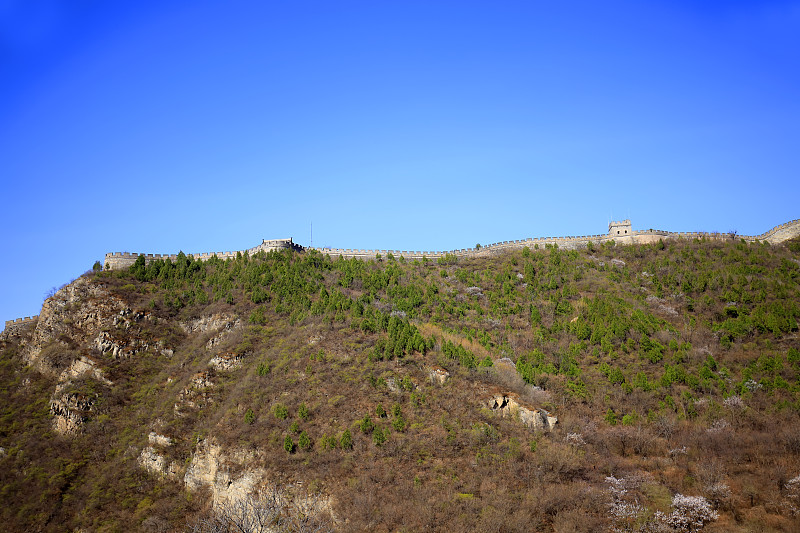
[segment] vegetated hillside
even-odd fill
[[[334,261],[317,253],[272,253],[199,263],[181,254],[175,263],[138,261],[128,272],[89,272],[45,301],[37,327],[3,333],[0,363],[0,521],[13,531],[164,531],[189,527],[207,531],[239,501],[270,507],[272,524],[301,532],[316,527],[346,531],[756,531],[797,531],[800,508],[800,242],[777,246],[731,242],[672,241],[646,246],[614,247],[612,243],[579,251],[533,249],[485,258],[406,262],[395,257]]]

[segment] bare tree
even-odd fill
[[[299,499],[290,498],[283,490],[275,490],[234,500],[229,500],[217,505],[209,515],[202,517],[187,526],[187,531],[193,533],[319,533],[335,531],[330,522],[319,513],[320,506],[316,497],[306,497]]]

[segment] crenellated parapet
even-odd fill
[[[613,237],[631,235],[633,234],[631,222],[629,219],[627,219],[623,221],[616,221],[610,222],[608,228],[609,228],[608,235]]]
[[[239,254],[247,253],[251,256],[261,251],[265,252],[290,249],[298,252],[310,250],[334,257],[356,258],[366,260],[374,259],[379,256],[385,258],[391,256],[408,260],[435,260],[448,256],[462,257],[490,255],[514,249],[556,246],[563,249],[579,249],[609,241],[613,241],[618,244],[647,244],[666,239],[696,239],[719,240],[735,238],[750,242],[765,241],[774,244],[800,236],[800,218],[780,225],[758,236],[748,236],[714,232],[673,232],[655,229],[633,230],[631,220],[609,222],[608,233],[595,235],[531,238],[498,242],[479,247],[439,251],[399,250],[383,249],[352,249],[305,247],[295,243],[291,238],[264,240],[258,246],[245,250],[193,254],[193,259],[205,261],[215,256],[220,259],[233,259]],[[129,267],[136,261],[140,254],[122,252],[106,254],[104,264],[107,269],[116,270]],[[146,264],[157,259],[176,261],[177,254],[143,254]]]
[[[4,333],[14,329],[18,329],[30,325],[35,325],[39,317],[40,316],[36,315],[34,316],[19,318],[12,320],[5,321]]]
[[[800,219],[785,223],[757,236],[746,236],[715,232],[673,232],[655,229],[633,230],[630,219],[609,223],[609,233],[605,234],[577,236],[531,238],[498,242],[474,248],[458,249],[447,251],[424,251],[369,249],[307,248],[334,257],[356,258],[368,260],[379,256],[385,258],[391,256],[408,260],[436,259],[446,256],[464,257],[489,255],[515,249],[555,246],[568,250],[586,248],[589,244],[598,245],[608,241],[613,241],[618,244],[647,244],[667,239],[694,239],[721,240],[735,238],[750,242],[765,241],[775,244],[795,237],[800,236]]]
[[[204,261],[208,260],[215,256],[223,260],[236,258],[238,254],[243,254],[246,252],[251,256],[261,251],[269,252],[290,249],[296,251],[301,251],[305,248],[297,244],[293,243],[292,238],[282,239],[262,240],[262,243],[250,249],[239,251],[210,252],[195,254],[191,254],[194,259]],[[144,256],[146,264],[156,260],[168,260],[173,261],[177,260],[177,254],[144,254],[124,252],[106,253],[104,260],[104,267],[108,270],[118,270],[127,268],[134,264],[140,255]]]

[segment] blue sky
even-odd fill
[[[0,176],[3,185],[0,320],[38,313],[45,293],[81,274],[108,251],[163,253],[221,251],[249,248],[264,238],[292,237],[301,244],[318,246],[442,250],[528,237],[603,233],[610,219],[632,218],[634,229],[758,233],[800,216],[797,206],[800,159],[800,2],[625,2],[459,1],[133,2],[0,0]]]

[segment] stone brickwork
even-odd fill
[[[389,254],[397,258],[403,257],[407,260],[424,259],[435,260],[446,255],[452,255],[458,257],[491,255],[508,250],[519,249],[523,247],[533,248],[537,245],[541,248],[555,245],[562,249],[568,250],[585,248],[589,243],[598,244],[611,240],[619,244],[647,244],[656,242],[660,239],[674,239],[681,238],[690,239],[701,238],[717,240],[732,239],[729,234],[706,232],[674,232],[652,229],[633,231],[630,220],[609,223],[609,234],[578,236],[532,238],[499,242],[475,248],[459,249],[448,251],[371,250],[357,249],[309,248],[334,257],[341,257],[365,259],[374,259],[378,255],[385,259]],[[778,226],[760,235],[754,236],[735,235],[735,238],[750,242],[757,241],[765,241],[775,244],[795,237],[800,236],[800,218]]]
[[[9,332],[13,329],[18,329],[30,325],[35,324],[38,320],[38,315],[27,317],[19,318],[12,320],[5,321],[4,331]]]
[[[252,255],[261,251],[291,249],[297,251],[312,250],[334,257],[356,258],[367,260],[374,259],[378,256],[385,258],[391,256],[408,260],[437,259],[447,256],[463,257],[472,256],[487,256],[514,249],[554,246],[564,249],[584,249],[589,243],[598,244],[611,240],[619,244],[646,244],[656,242],[660,239],[690,239],[701,238],[719,240],[735,238],[750,242],[763,241],[776,244],[800,235],[800,218],[775,227],[760,235],[754,236],[732,235],[722,233],[700,232],[672,232],[654,229],[634,231],[630,220],[610,222],[608,234],[577,236],[531,238],[497,242],[477,248],[469,248],[446,251],[393,250],[385,249],[351,249],[304,247],[293,242],[291,238],[287,239],[264,240],[257,246],[247,250],[196,254],[192,256],[196,259],[205,260],[215,256],[221,259],[235,258],[237,254],[246,252]],[[134,263],[139,254],[125,253],[106,253],[105,266],[113,270],[128,267]],[[145,254],[145,262],[162,259],[176,260],[176,255]]]
[[[608,232],[609,236],[623,236],[632,234],[632,227],[631,222],[629,219],[622,221],[609,222],[609,230]]]
[[[207,260],[215,256],[223,260],[236,258],[237,254],[242,254],[246,252],[251,256],[261,251],[267,252],[276,250],[291,249],[298,251],[302,251],[303,247],[292,242],[292,238],[284,239],[262,240],[261,244],[247,250],[241,251],[210,252],[206,253],[193,254],[194,260]],[[104,268],[111,270],[116,270],[130,267],[137,259],[139,255],[144,255],[146,264],[155,260],[164,260],[168,259],[174,262],[177,258],[177,254],[143,254],[124,252],[116,252],[114,253],[106,253],[104,261]]]

